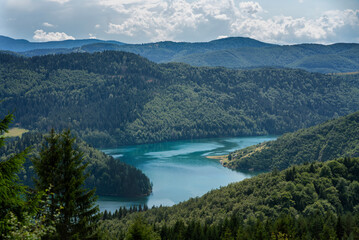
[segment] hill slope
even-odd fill
[[[213,224],[223,224],[226,228],[226,220],[232,217],[243,220],[253,228],[266,220],[273,221],[285,214],[293,218],[293,221],[298,221],[302,217],[318,217],[324,218],[333,214],[337,216],[344,213],[356,212],[359,206],[359,158],[347,158],[330,161],[325,163],[317,163],[298,166],[283,171],[263,174],[214,190],[200,197],[189,200],[171,207],[161,207],[149,210],[143,213],[132,214],[120,219],[103,221],[102,228],[117,233],[126,228],[130,221],[141,215],[144,220],[158,229],[159,226],[172,226],[175,231],[180,231],[181,223],[188,226],[197,221],[208,228]],[[309,230],[302,224],[302,231],[315,232],[322,232],[321,223],[317,222],[317,230]],[[294,222],[288,223],[283,222],[282,226],[289,224],[293,229]],[[302,239],[294,236],[290,239]],[[296,232],[299,236],[303,232]],[[255,239],[262,239],[257,237]]]
[[[121,144],[128,144],[208,137],[229,136],[242,136],[268,134],[281,134],[317,124],[335,116],[346,115],[359,109],[359,86],[358,75],[332,76],[310,73],[301,70],[279,69],[268,68],[243,71],[220,68],[200,68],[182,64],[156,64],[136,55],[128,53],[111,51],[91,54],[82,53],[63,55],[49,55],[41,57],[23,58],[0,53],[0,98],[4,100],[0,104],[0,111],[5,112],[9,109],[14,109],[17,123],[24,128],[47,131],[52,127],[58,129],[71,128],[84,140],[97,147],[114,146]]]
[[[347,116],[328,121],[316,126],[283,135],[276,140],[260,144],[236,151],[230,154],[230,160],[224,162],[224,166],[235,169],[252,169],[257,170],[284,169],[292,165],[301,164],[305,162],[324,161],[346,156],[359,157],[359,111]]]
[[[129,197],[149,195],[152,191],[152,187],[149,178],[139,170],[132,166],[106,155],[102,152],[89,146],[88,144],[81,140],[77,139],[75,145],[78,149],[84,153],[84,162],[90,163],[89,164],[86,170],[89,174],[89,176],[85,182],[85,187],[91,189],[96,188],[96,193],[99,195]],[[30,159],[38,156],[41,148],[45,141],[43,134],[36,132],[29,132],[23,134],[21,138],[17,138],[9,139],[7,145],[1,149],[0,156],[7,156],[10,154],[22,152],[27,146],[32,148],[31,154],[24,164],[24,170],[18,175],[25,185],[33,186],[33,178],[36,177],[35,173],[33,169],[33,165]]]

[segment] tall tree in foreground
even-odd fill
[[[18,178],[17,174],[20,170],[25,159],[26,151],[19,154],[14,155],[6,159],[0,159],[0,234],[0,238],[5,237],[10,230],[9,221],[13,213],[19,220],[23,219],[23,215],[26,203],[24,199],[26,192],[25,186],[21,185]],[[11,122],[13,118],[13,114],[8,114],[1,120],[0,125],[0,147],[3,147],[5,144],[5,140],[4,133],[7,132],[8,127]]]
[[[26,187],[19,182],[18,174],[21,169],[29,151],[28,147],[23,152],[0,158],[0,239],[20,239],[24,240],[29,239],[39,239],[45,234],[53,232],[53,226],[49,222],[45,228],[43,220],[44,213],[42,209],[38,208],[39,199],[47,194],[43,192],[34,195],[29,192]],[[4,133],[8,131],[9,124],[12,122],[13,116],[12,114],[7,114],[0,122],[0,148],[4,147],[5,143]]]
[[[95,204],[96,198],[94,194],[95,190],[88,190],[83,187],[85,180],[87,176],[84,171],[87,165],[83,163],[83,153],[73,148],[75,139],[71,135],[70,130],[65,131],[61,134],[57,134],[52,130],[49,137],[46,138],[47,144],[43,146],[40,157],[34,160],[35,169],[38,176],[37,187],[41,192],[50,187],[54,197],[50,197],[49,217],[50,221],[56,219],[56,235],[51,237],[58,239],[97,239],[96,224],[99,218],[98,212],[99,210]]]

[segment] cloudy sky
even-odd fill
[[[0,34],[18,39],[26,39],[30,41],[51,41],[55,40],[97,38],[107,40],[115,40],[128,43],[140,43],[169,40],[174,41],[187,41],[192,42],[207,41],[228,36],[237,36],[250,37],[266,42],[284,44],[290,44],[308,42],[323,43],[346,42],[354,42],[359,43],[359,0],[259,0],[251,1],[229,0],[0,0]]]

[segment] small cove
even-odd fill
[[[121,207],[129,207],[135,205],[142,205],[147,204],[148,207],[157,206],[171,206],[180,202],[187,200],[192,197],[198,197],[213,189],[228,185],[229,183],[241,181],[246,178],[254,176],[258,174],[253,172],[240,172],[231,170],[223,167],[218,160],[205,158],[211,156],[223,155],[238,149],[257,144],[262,142],[276,139],[276,136],[257,136],[251,137],[213,138],[177,141],[151,144],[147,144],[121,147],[101,150],[105,153],[121,160],[142,170],[150,179],[153,184],[153,191],[151,195],[146,197],[132,198],[108,197],[103,196],[99,197],[98,202],[101,211],[107,210],[112,212]]]

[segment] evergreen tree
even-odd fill
[[[25,208],[26,202],[23,197],[26,192],[25,187],[19,183],[19,180],[17,174],[20,170],[24,162],[27,150],[19,154],[14,155],[6,159],[0,159],[0,234],[1,232],[0,238],[6,236],[9,231],[10,231],[9,226],[10,215],[13,214],[20,220],[22,220]],[[5,145],[5,140],[4,133],[7,132],[8,127],[11,122],[13,118],[13,114],[8,114],[1,120],[0,125],[0,148]]]
[[[98,208],[95,204],[96,199],[94,194],[95,190],[89,190],[82,188],[87,175],[83,173],[87,165],[83,163],[83,153],[73,148],[75,138],[71,137],[70,129],[59,135],[52,130],[47,140],[48,144],[44,145],[39,158],[34,160],[34,165],[38,175],[37,188],[42,191],[50,187],[54,197],[50,198],[49,218],[53,219],[57,218],[56,225],[57,236],[51,236],[58,239],[92,239],[97,238],[96,229],[96,224],[99,218]]]
[[[0,239],[39,239],[44,235],[53,231],[53,227],[50,222],[45,228],[43,220],[44,213],[42,209],[38,207],[40,198],[46,194],[43,191],[38,194],[30,194],[26,187],[19,182],[18,174],[22,167],[29,150],[27,147],[24,151],[0,159]],[[13,118],[13,114],[8,114],[0,121],[0,148],[4,147],[5,143],[4,133],[6,133]]]
[[[45,142],[39,158],[33,159],[33,163],[37,173],[40,179],[34,179],[37,187],[40,190],[44,190],[49,189],[53,193],[58,193],[60,185],[57,182],[60,177],[59,165],[61,158],[61,149],[59,140],[59,136],[55,133],[54,129],[52,129],[49,136],[45,137],[47,144],[47,146]],[[55,221],[56,215],[59,208],[59,198],[52,194],[51,193],[48,209],[48,222]]]
[[[143,222],[141,218],[137,218],[134,222],[129,228],[126,234],[125,240],[157,240],[161,239],[159,234],[155,232],[151,226]]]

